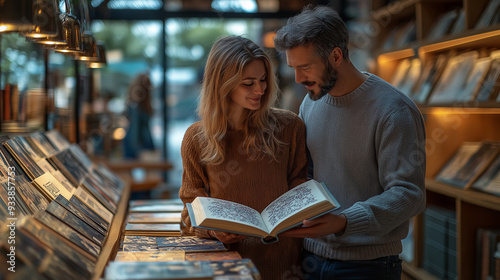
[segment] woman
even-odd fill
[[[212,46],[205,69],[198,112],[201,120],[189,127],[185,134],[181,149],[183,164],[183,175],[182,186],[179,194],[184,203],[192,202],[197,196],[209,196],[232,201],[246,205],[260,212],[270,203],[282,194],[306,180],[307,172],[307,160],[305,138],[305,126],[297,115],[289,111],[272,108],[277,96],[277,87],[270,59],[254,42],[239,36],[228,36],[220,39]],[[230,250],[237,250],[243,258],[250,258],[256,265],[263,279],[280,279],[297,272],[297,262],[302,244],[302,239],[282,238],[275,244],[263,244],[259,238],[191,227],[190,219],[185,208],[181,216],[188,232],[204,238],[215,238],[229,245]]]

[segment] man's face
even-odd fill
[[[296,82],[304,85],[308,91],[309,97],[313,100],[317,100],[327,94],[335,85],[337,78],[337,72],[329,62],[324,60],[318,55],[316,53],[311,45],[305,46],[298,46],[288,50],[286,50],[287,64],[291,67],[295,69],[295,78]]]

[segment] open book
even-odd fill
[[[327,213],[341,206],[340,205],[324,184],[314,180],[310,180],[299,185],[280,196],[266,207],[261,213],[247,206],[233,202],[215,198],[207,197],[198,197],[191,203],[186,204],[191,221],[193,227],[197,227],[260,237],[264,243],[269,243],[277,240],[278,233],[299,225],[306,219],[312,219]]]

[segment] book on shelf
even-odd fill
[[[494,21],[495,15],[500,9],[500,1],[496,0],[489,0],[488,5],[486,5],[484,9],[474,27],[476,29],[478,29],[486,27],[494,24],[495,22]]]
[[[406,95],[411,97],[413,89],[419,77],[422,72],[422,64],[420,59],[418,58],[413,58],[410,62],[410,66],[408,71],[406,75],[403,80],[399,83],[397,87]]]
[[[82,254],[80,249],[75,247],[75,246],[60,235],[49,229],[34,219],[32,215],[21,220],[17,225],[20,232],[24,232],[43,243],[54,250],[54,252],[67,261],[72,265],[81,270],[88,273],[92,273],[95,268],[96,258],[87,254]]]
[[[123,244],[123,248],[121,248],[121,251],[129,251],[133,252],[146,251],[159,251],[159,249],[157,245],[155,244],[144,244],[126,243],[128,244]]]
[[[153,236],[133,235],[124,235],[123,238],[123,244],[145,244],[156,245],[157,243],[157,238],[159,238],[160,237]]]
[[[150,213],[155,212],[153,213],[168,212],[182,212],[182,211],[184,207],[182,204],[153,204],[151,205],[141,205],[133,206],[129,207],[129,213]]]
[[[437,17],[436,21],[434,22],[430,31],[427,37],[428,40],[436,40],[440,39],[444,36],[450,34],[450,32],[455,22],[459,15],[460,11],[459,9],[454,9],[449,11],[442,14],[441,16]]]
[[[181,236],[180,224],[134,224],[126,223],[124,235],[137,235],[158,236]]]
[[[500,196],[500,154],[497,154],[495,158],[488,167],[479,177],[474,183],[471,187],[472,189],[488,193],[495,195]]]
[[[180,224],[181,222],[181,214],[180,212],[170,213],[163,213],[159,212],[161,213],[130,213],[127,220],[128,223],[132,223],[155,224],[162,224],[164,223],[169,224],[167,223]]]
[[[399,62],[398,66],[396,68],[395,73],[392,78],[391,83],[391,84],[400,89],[401,86],[410,69],[411,65],[411,59],[407,58]]]
[[[181,199],[177,198],[173,198],[169,199],[144,199],[130,200],[129,203],[129,207],[132,208],[140,206],[164,205],[172,204],[175,205],[183,205],[183,203]]]
[[[83,205],[91,209],[95,213],[103,220],[109,225],[114,217],[114,213],[113,213],[105,207],[83,187],[79,186],[75,191],[70,199],[71,203]]]
[[[487,169],[490,164],[500,152],[500,142],[493,142],[488,141],[484,142],[464,142],[436,177],[436,180],[465,189],[469,189],[483,172]]]
[[[468,77],[472,70],[478,56],[478,51],[470,51],[451,57],[446,64],[446,66],[430,96],[429,103],[433,105],[453,102],[457,101],[457,94],[463,90]]]
[[[107,231],[109,229],[110,223],[100,216],[95,210],[91,208],[74,195],[73,195],[69,201],[71,205],[75,206],[77,208],[81,211],[88,217],[102,228]]]
[[[46,211],[54,216],[76,231],[90,240],[99,246],[102,247],[104,243],[106,236],[102,234],[98,231],[73,214],[61,205],[55,201],[52,201],[47,207]]]
[[[186,251],[185,254],[185,260],[188,261],[212,261],[233,260],[237,260],[242,259],[241,255],[236,251],[232,251],[212,252],[190,252]]]
[[[445,67],[449,57],[449,54],[441,54],[435,59],[430,59],[425,61],[422,72],[417,81],[411,93],[411,97],[416,103],[421,104],[425,104],[427,103],[431,93],[434,89]]]
[[[120,262],[133,261],[155,262],[162,261],[185,261],[185,251],[118,251],[114,260],[115,261],[122,261]]]
[[[45,135],[45,133],[41,131],[37,131],[37,132],[30,133],[27,137],[28,142],[29,142],[34,146],[35,146],[42,152],[45,157],[49,157],[57,153],[56,149],[48,139]]]
[[[36,220],[68,240],[81,249],[91,255],[97,258],[101,250],[101,247],[57,218],[48,212],[44,211],[43,212],[39,212],[34,215]]]
[[[29,210],[30,214],[33,214],[39,211],[44,211],[47,207],[50,201],[36,188],[28,180],[25,176],[17,176],[12,178],[14,178],[17,201],[18,206],[21,205]]]
[[[494,279],[495,273],[495,257],[494,257],[497,247],[497,243],[500,242],[500,229],[496,228],[487,228],[481,227],[476,230],[476,250],[477,254],[476,269],[476,278],[482,280],[487,280]]]
[[[29,155],[23,147],[17,142],[15,138],[11,138],[3,143],[4,146],[15,160],[16,160],[19,165],[28,176],[30,180],[32,180],[42,175],[43,175],[43,171],[39,167],[33,159],[31,155]]]
[[[496,96],[500,90],[500,51],[496,51],[491,53],[492,61],[488,70],[480,86],[476,95],[476,101],[479,102],[495,101]]]
[[[197,252],[213,252],[228,251],[224,244],[220,240],[200,238],[193,236],[181,236],[179,237],[156,237],[156,243],[160,251],[174,251]]]
[[[105,269],[103,280],[140,279],[212,279],[214,273],[212,267],[206,262],[185,261],[179,262],[145,262],[141,261],[137,262],[124,262],[110,261]]]
[[[223,231],[260,237],[264,243],[278,241],[277,235],[281,232],[294,227],[301,225],[303,220],[310,219],[326,214],[340,207],[339,203],[324,184],[314,180],[310,180],[297,186],[283,194],[268,205],[261,213],[247,206],[233,202],[215,198],[207,197],[198,197],[194,199],[192,203],[186,204],[193,228],[194,227]]]
[[[457,93],[455,101],[461,101],[466,102],[473,101],[485,77],[490,66],[492,61],[491,57],[485,57],[481,58],[477,58],[475,63],[471,71],[466,80],[465,85],[461,91]]]
[[[55,129],[51,129],[53,130],[46,131],[45,134],[47,138],[50,142],[58,151],[62,151],[67,149],[71,145],[69,141],[57,130]]]
[[[15,245],[16,251],[16,258],[21,259],[24,264],[35,268],[43,274],[51,279],[79,279],[83,280],[88,278],[90,275],[76,268],[55,253],[54,250],[38,240],[28,235],[21,231],[16,232],[16,240]]]
[[[72,203],[61,195],[58,195],[54,201],[66,209],[86,223],[87,225],[91,226],[94,230],[98,231],[101,235],[107,235],[107,228],[100,225],[89,216],[81,209],[76,205]]]
[[[454,35],[459,34],[465,31],[465,9],[461,8],[459,11],[458,15],[450,31],[450,35]]]
[[[214,279],[219,280],[260,280],[261,276],[251,259],[246,258],[242,259],[230,260],[212,261],[208,261],[209,265],[213,268],[214,272]]]

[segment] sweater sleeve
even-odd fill
[[[425,131],[423,121],[419,113],[409,108],[402,107],[397,109],[378,125],[375,142],[377,151],[377,160],[380,184],[384,190],[381,194],[372,197],[365,201],[360,201],[342,212],[348,219],[348,225],[344,235],[369,233],[379,235],[384,235],[405,222],[425,209]]]
[[[179,192],[179,196],[185,205],[192,202],[197,196],[208,196],[207,190],[208,188],[208,180],[203,167],[200,162],[200,145],[196,139],[196,125],[192,125],[186,132],[183,139],[181,147],[181,154],[183,167],[182,182]],[[187,235],[196,235],[197,237],[208,238],[212,237],[208,234],[208,230],[192,227],[186,206],[184,208],[181,215],[183,224],[184,224]]]

